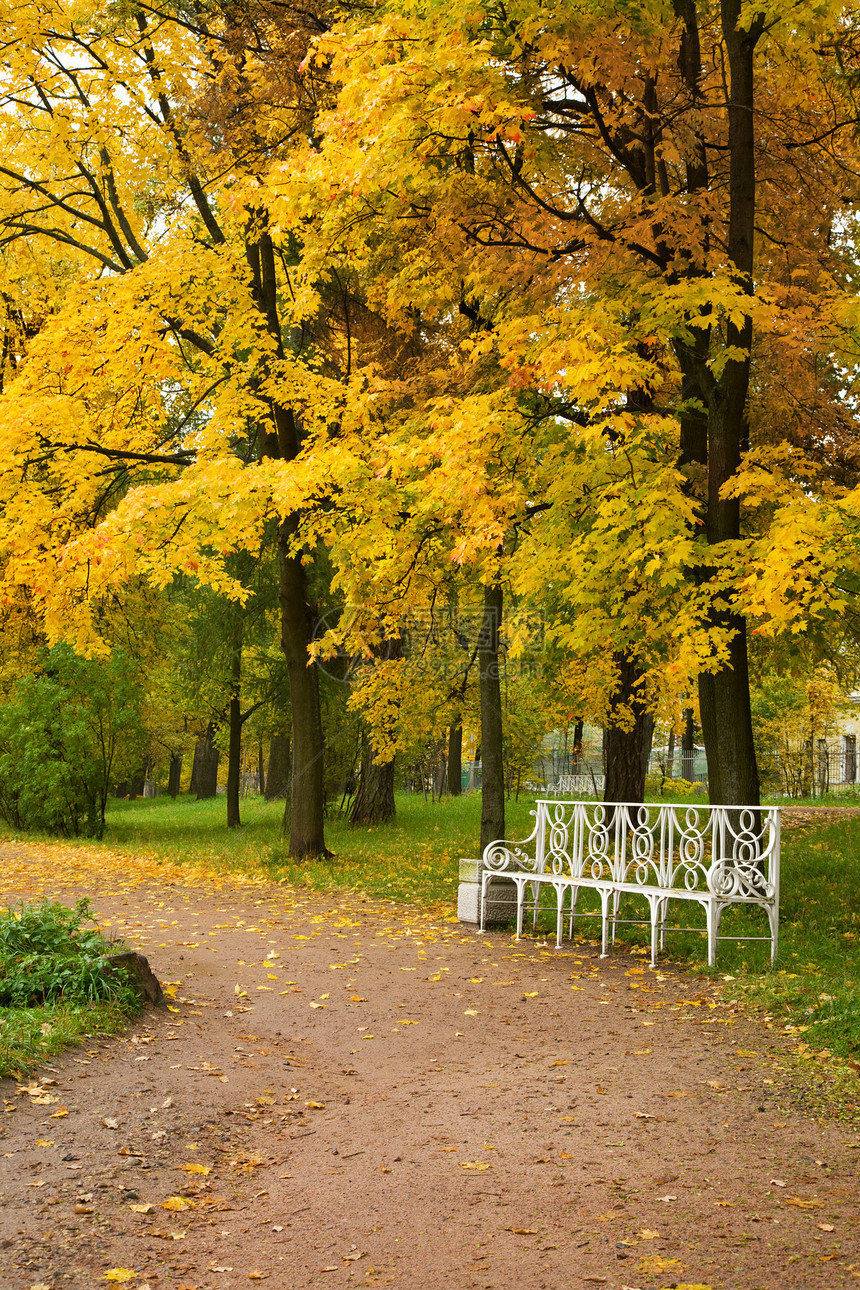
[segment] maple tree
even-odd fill
[[[335,109],[323,113],[303,170],[275,166],[269,181],[279,225],[296,233],[308,209],[319,217],[303,235],[303,280],[313,282],[332,246],[363,271],[370,300],[405,330],[435,337],[434,365],[403,407],[401,390],[372,376],[340,420],[339,463],[326,458],[321,439],[310,453],[314,468],[347,489],[358,459],[367,463],[363,482],[383,507],[379,476],[417,493],[416,510],[458,529],[447,552],[489,585],[489,556],[512,532],[504,565],[519,594],[563,605],[552,631],[590,665],[589,708],[621,729],[636,725],[644,711],[688,704],[697,685],[714,800],[756,802],[759,792],[749,704],[746,620],[751,613],[776,632],[831,607],[837,543],[825,541],[828,565],[817,549],[830,523],[825,466],[812,489],[794,446],[768,450],[762,410],[781,400],[825,456],[843,371],[855,364],[852,204],[858,192],[853,68],[858,54],[853,14],[839,3],[800,12],[792,5],[643,5],[630,12],[560,4],[549,13],[524,1],[501,8],[387,4],[320,41],[307,66],[329,65],[343,86]],[[823,370],[812,415],[805,416],[802,397]],[[853,509],[853,481],[835,499],[844,512]]]
[[[69,637],[82,652],[100,647],[94,608],[108,589],[140,576],[163,588],[178,570],[241,601],[246,595],[227,565],[234,552],[257,549],[269,502],[253,468],[268,458],[290,462],[300,451],[301,429],[290,401],[312,328],[280,313],[289,287],[289,257],[272,242],[265,204],[251,195],[262,167],[284,152],[312,118],[317,82],[294,74],[310,35],[325,28],[324,19],[304,13],[294,26],[278,8],[195,13],[157,8],[49,4],[39,9],[11,2],[3,7],[4,27],[15,35],[4,51],[0,218],[7,261],[16,257],[17,282],[62,253],[67,271],[50,289],[51,309],[36,332],[21,321],[21,308],[7,310],[3,412],[2,538],[6,612],[35,610],[50,638]],[[314,617],[295,514],[278,517],[281,642],[288,661],[293,719],[291,846],[296,855],[324,853],[321,730],[317,673],[307,654]]]
[[[845,607],[855,572],[852,380],[856,357],[852,204],[857,191],[853,16],[835,1],[802,14],[776,3],[760,14],[735,3],[643,5],[628,13],[560,4],[549,14],[527,2],[464,11],[394,0],[374,10],[299,15],[260,3],[240,12],[6,5],[17,38],[4,67],[0,193],[6,306],[0,524],[6,616],[36,612],[51,639],[67,635],[83,651],[99,647],[98,607],[108,592],[137,578],[163,588],[180,572],[242,602],[247,594],[232,562],[258,547],[273,515],[278,525],[281,640],[289,668],[293,743],[291,846],[296,854],[322,854],[323,746],[311,573],[320,543],[330,544],[335,588],[375,616],[378,639],[395,630],[402,609],[440,594],[544,606],[549,640],[576,661],[576,708],[619,736],[617,797],[641,793],[641,742],[653,714],[674,721],[697,689],[714,799],[758,800],[746,666],[747,617],[762,631],[804,630],[811,617]],[[500,754],[486,778],[487,832],[504,832],[489,790],[503,782]],[[484,750],[500,748],[487,657]]]

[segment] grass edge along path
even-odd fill
[[[124,882],[162,881],[210,887],[272,881],[303,890],[344,895],[353,891],[387,904],[413,904],[438,917],[454,917],[458,858],[474,854],[479,827],[480,794],[435,803],[399,794],[397,818],[376,829],[353,828],[340,818],[331,820],[328,831],[335,854],[333,861],[290,862],[280,836],[282,804],[250,798],[243,802],[243,829],[226,830],[223,799],[202,802],[161,798],[111,803],[106,841],[14,841],[34,857],[46,845],[51,851],[51,868],[71,883],[92,881],[94,863],[102,877],[118,872]],[[783,834],[779,962],[774,972],[768,966],[768,945],[722,942],[716,974],[722,991],[756,1009],[764,1022],[790,1038],[800,1059],[832,1066],[851,1082],[860,1070],[860,819],[856,815]],[[670,934],[665,960],[707,976],[702,933]],[[733,908],[727,913],[723,931],[760,935],[760,912]],[[530,799],[509,804],[508,837],[524,837],[531,831]],[[625,928],[618,939],[633,953],[642,953],[648,939],[645,928]]]
[[[100,933],[86,898],[72,908],[44,898],[36,903],[24,902],[0,910],[0,1078],[26,1076],[51,1057],[95,1034],[117,1034],[142,1008],[139,992],[124,975],[110,972],[105,958],[123,946]]]

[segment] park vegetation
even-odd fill
[[[655,722],[669,746],[702,732],[711,801],[755,804],[835,713],[856,675],[860,494],[857,421],[860,30],[855,8],[843,2],[562,4],[324,3],[302,9],[268,0],[130,3],[9,2],[0,86],[0,612],[0,811],[13,828],[100,835],[109,790],[214,793],[226,762],[226,823],[236,826],[252,766],[260,792],[284,801],[284,851],[294,861],[327,859],[326,813],[347,802],[355,825],[391,818],[397,781],[459,793],[463,750],[482,754],[482,843],[505,834],[506,795],[529,782],[534,751],[547,733],[603,729],[607,799],[641,800]]]

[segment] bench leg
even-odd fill
[[[615,946],[618,915],[620,906],[620,901],[621,895],[616,889],[613,893],[612,931],[611,936],[611,944]]]
[[[651,917],[651,966],[656,968],[656,963],[658,947],[658,939],[661,910],[664,902],[660,896],[649,896],[649,901]]]
[[[574,936],[576,910],[579,888],[574,885],[571,889],[571,902],[569,922],[569,938],[572,943]]]
[[[536,930],[537,920],[539,911],[540,891],[540,883],[533,883],[533,931]]]
[[[479,933],[482,934],[485,929],[485,914],[487,886],[489,881],[486,869],[481,876],[481,905],[480,914]]]
[[[560,883],[556,888],[557,912],[556,939],[556,947],[560,950],[562,943],[563,922],[564,914],[564,899],[566,887]]]
[[[708,943],[708,965],[712,968],[716,966],[717,940],[719,929],[721,912],[715,901],[708,901],[705,907],[706,912]]]
[[[602,943],[601,958],[608,957],[607,945],[608,937],[609,905],[610,895],[617,896],[617,893],[606,890],[601,890],[600,893],[602,908]]]
[[[774,906],[767,906],[766,910],[769,922],[771,935],[771,967],[775,966],[777,957],[778,943],[778,934],[779,914],[778,909]]]
[[[516,881],[517,895],[516,935],[515,939],[520,942],[522,935],[523,909],[525,889],[525,882]]]

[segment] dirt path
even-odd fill
[[[149,885],[144,864],[94,878],[92,864],[40,848],[2,850],[8,893],[50,892],[69,900],[86,891],[112,929],[145,952],[162,981],[175,983],[174,1011],[149,1010],[122,1038],[71,1051],[29,1084],[0,1083],[0,1287],[4,1290],[89,1290],[114,1283],[153,1290],[229,1290],[267,1280],[273,1290],[312,1286],[569,1290],[708,1286],[718,1290],[831,1290],[860,1280],[857,1134],[789,1112],[767,1046],[779,1041],[738,1016],[700,983],[620,953],[601,963],[594,948],[557,953],[552,946],[466,932],[448,917],[342,898],[337,903],[266,885]]]

